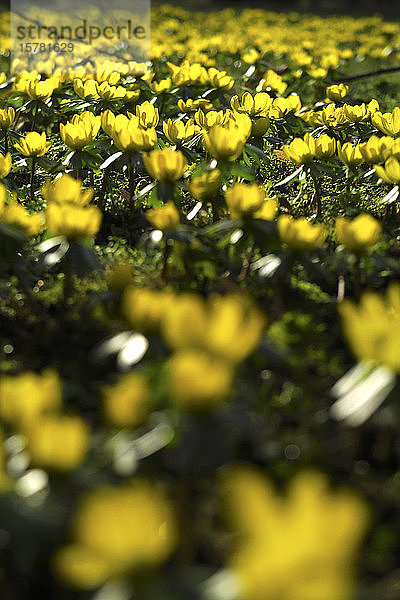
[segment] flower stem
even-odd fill
[[[31,132],[34,131],[35,126],[36,124],[36,120],[38,109],[38,103],[37,101],[33,110],[33,116],[31,128]]]
[[[36,157],[32,157],[31,173],[30,180],[30,198],[31,202],[34,202],[34,179],[36,163]]]
[[[321,210],[321,191],[319,182],[317,177],[312,173],[311,172],[311,176],[314,184],[314,193],[312,201],[315,202],[316,208],[316,217],[320,216]]]
[[[134,195],[134,171],[133,166],[130,161],[128,169],[128,181],[129,195],[131,201]]]

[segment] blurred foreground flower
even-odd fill
[[[278,220],[278,228],[281,239],[285,243],[293,250],[301,252],[312,251],[314,250],[324,242],[327,236],[327,231],[323,224],[316,223],[314,224],[303,218],[295,219],[288,215],[281,215]]]
[[[241,600],[352,600],[354,593],[354,564],[360,543],[368,523],[368,511],[363,501],[350,491],[331,491],[324,475],[311,472],[304,472],[296,476],[290,484],[286,498],[278,495],[271,484],[257,471],[246,467],[228,469],[222,479],[222,492],[230,526],[237,535],[236,546],[229,564],[237,582],[238,596]]]
[[[366,214],[360,214],[352,221],[343,217],[339,217],[336,221],[336,234],[338,241],[344,245],[349,250],[358,254],[365,251],[376,243],[380,237],[382,228],[380,223],[370,215]]]
[[[338,308],[342,320],[344,332],[353,354],[361,361],[372,361],[376,364],[384,366],[395,372],[400,372],[400,285],[397,281],[389,285],[385,296],[369,291],[362,295],[360,303],[356,305],[353,301],[346,299],[341,302]]]
[[[232,219],[239,219],[248,216],[258,219],[273,220],[278,210],[278,205],[276,199],[266,197],[265,188],[256,184],[252,184],[248,185],[243,183],[237,183],[226,190],[225,195],[226,202],[231,214]]]
[[[38,418],[45,414],[57,412],[61,406],[62,402],[62,392],[61,383],[57,372],[52,369],[44,369],[40,375],[30,371],[28,371],[15,376],[4,375],[0,377],[0,415],[1,419],[17,428],[21,428],[27,426]]]
[[[175,353],[168,363],[170,391],[174,406],[193,412],[206,412],[219,406],[229,392],[233,380],[234,370],[230,363],[205,352],[196,350],[184,350]]]
[[[57,552],[54,558],[54,568],[58,576],[70,586],[85,589],[97,587],[111,578],[127,575],[133,571],[160,566],[169,556],[176,545],[176,524],[170,505],[159,490],[149,483],[141,480],[136,480],[117,487],[101,487],[89,493],[82,502],[75,517],[73,528],[73,542]]]

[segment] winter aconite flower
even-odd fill
[[[36,132],[30,132],[26,134],[25,138],[21,137],[18,143],[15,144],[15,149],[25,156],[33,158],[43,156],[49,149],[51,145],[51,141],[47,141],[45,131],[40,134]]]
[[[194,348],[202,349],[233,363],[239,362],[252,352],[259,341],[266,321],[264,316],[261,312],[248,298],[237,295],[229,295],[222,297],[211,297],[206,301],[194,294],[187,293],[177,296],[174,301],[167,305],[165,313],[162,319],[162,330],[164,338],[170,347],[176,350]]]
[[[46,224],[49,231],[54,235],[62,235],[72,240],[84,237],[93,237],[98,231],[101,225],[102,215],[100,210],[94,206],[83,207],[66,204],[65,205],[54,203],[48,206],[46,210]]]
[[[158,108],[149,102],[147,100],[141,104],[136,106],[136,115],[138,119],[140,126],[146,129],[151,128],[155,128],[159,121],[159,113]]]
[[[400,133],[400,107],[395,107],[391,113],[385,113],[383,114],[379,111],[374,112],[371,116],[371,121],[373,125],[383,133],[388,136],[397,137]]]
[[[213,170],[206,171],[200,175],[192,177],[190,181],[186,183],[186,186],[192,196],[197,200],[202,202],[211,199],[217,195],[222,185],[222,177],[220,169],[211,169]]]
[[[347,95],[349,88],[349,86],[342,83],[338,83],[340,84],[335,84],[327,87],[326,90],[326,94],[329,100],[336,102],[343,100],[343,98]]]
[[[174,516],[171,508],[163,493],[155,486],[142,480],[134,480],[128,483],[114,487],[100,487],[90,492],[83,498],[75,516],[72,533],[72,543],[62,548],[55,554],[53,563],[56,574],[66,583],[75,588],[88,589],[97,587],[110,579],[117,578],[139,569],[146,569],[160,565],[169,557],[175,547],[177,534]]]
[[[295,219],[288,215],[281,215],[278,220],[278,230],[282,241],[285,243],[293,250],[301,252],[313,251],[324,242],[327,236],[327,231],[324,225],[317,223],[313,224],[304,218]]]
[[[10,107],[7,109],[0,109],[0,129],[4,131],[9,129],[13,123],[15,119],[15,112],[14,108]]]
[[[122,310],[123,314],[132,328],[145,332],[150,332],[155,331],[159,328],[166,311],[175,303],[175,294],[168,289],[158,290],[142,287],[137,287],[133,285],[127,287],[123,294],[122,303]]]
[[[360,165],[363,161],[363,157],[360,150],[359,146],[354,146],[349,142],[347,142],[342,145],[339,141],[337,144],[337,150],[339,158],[344,164],[350,167],[354,167]]]
[[[61,471],[72,471],[80,465],[84,459],[89,447],[89,428],[85,421],[79,416],[61,415],[52,415],[44,416],[34,421],[25,433],[27,440],[27,447],[32,463],[43,468]]]
[[[74,178],[67,174],[65,174],[52,181],[48,179],[42,189],[42,193],[47,203],[72,204],[80,206],[88,205],[93,197],[94,192],[93,189],[82,190],[82,181]]]
[[[7,153],[5,156],[0,153],[0,179],[4,179],[10,173],[12,165],[12,158],[10,153]]]
[[[146,378],[142,375],[138,373],[129,373],[122,376],[118,382],[114,385],[105,387],[103,391],[103,408],[105,420],[111,425],[118,427],[131,427],[135,428],[143,424],[150,413],[151,408],[150,397],[150,388]]]
[[[378,138],[377,136],[373,135],[365,142],[358,145],[359,149],[363,158],[366,163],[373,165],[379,164],[385,161],[392,153],[392,149],[394,142],[393,138],[386,136]]]
[[[251,121],[249,117],[243,114],[243,119],[232,120],[223,124],[214,124],[207,133],[203,133],[204,144],[207,150],[212,156],[218,160],[227,161],[232,161],[238,158],[242,153],[245,144],[251,132]]]
[[[193,138],[201,129],[190,119],[186,122],[179,120],[171,121],[173,120],[169,119],[163,122],[163,131],[168,140],[173,144],[178,145]]]
[[[275,198],[267,198],[266,193],[264,188],[255,184],[248,185],[241,183],[237,183],[226,190],[225,195],[226,202],[232,218],[237,219],[248,216],[268,220],[273,220],[276,215],[278,208],[277,202]]]
[[[319,159],[326,159],[331,157],[335,154],[336,150],[336,139],[332,138],[326,134],[324,134],[315,139],[315,157]]]
[[[148,221],[157,229],[165,232],[176,228],[179,224],[180,220],[179,213],[173,201],[169,201],[164,205],[158,208],[149,210],[145,213]]]
[[[398,184],[400,181],[400,161],[391,155],[385,162],[383,166],[381,165],[375,165],[375,171],[379,178],[380,178],[387,183],[394,184]]]
[[[372,361],[395,372],[400,372],[400,355],[398,350],[400,346],[400,284],[396,282],[388,286],[385,296],[371,291],[364,292],[358,305],[347,298],[340,303],[338,310],[342,320],[344,333],[352,351],[359,361]]]
[[[236,535],[234,549],[228,565],[236,591],[236,597],[243,600],[351,600],[355,591],[355,562],[368,522],[368,510],[363,500],[350,490],[331,490],[324,475],[312,472],[302,472],[292,480],[285,495],[280,495],[259,471],[249,467],[232,467],[224,472],[222,478],[222,498],[229,525]]]
[[[172,182],[177,180],[182,176],[185,171],[187,166],[187,162],[183,154],[178,150],[174,150],[168,147],[161,150],[155,150],[147,154],[143,154],[143,163],[147,171],[153,179],[163,182],[168,181]]]
[[[62,403],[62,392],[61,383],[57,372],[52,369],[44,369],[40,375],[30,371],[26,371],[17,376],[6,375],[0,376],[0,415],[1,419],[15,427],[20,428],[28,426],[44,415],[58,411]]]
[[[339,242],[345,246],[349,250],[357,254],[364,252],[376,243],[381,235],[382,227],[380,223],[370,215],[366,214],[361,214],[351,221],[343,217],[339,217],[336,221],[336,236]]]
[[[231,387],[234,371],[231,363],[200,350],[183,350],[173,354],[168,364],[168,378],[172,402],[177,407],[192,412],[206,412],[219,406],[226,397]]]
[[[85,146],[94,140],[100,128],[101,122],[100,116],[94,116],[90,111],[86,111],[79,115],[74,115],[71,122],[64,124],[60,123],[60,134],[65,144],[70,148],[74,150],[80,150]]]
[[[296,138],[288,145],[283,146],[283,151],[287,159],[298,164],[307,164],[311,162],[314,158],[316,154],[316,140],[311,135],[307,133],[302,140],[301,138]]]

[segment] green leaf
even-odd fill
[[[245,179],[245,180],[249,181],[253,181],[255,178],[255,172],[237,163],[233,163],[228,168],[231,174],[239,178]]]

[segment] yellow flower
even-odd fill
[[[94,193],[93,187],[85,191],[82,190],[82,181],[74,178],[68,174],[64,174],[60,177],[57,177],[52,183],[50,179],[47,180],[42,189],[42,194],[47,203],[70,204],[82,206],[87,206],[93,197]]]
[[[86,111],[81,114],[72,116],[72,121],[65,124],[60,123],[60,131],[62,139],[67,146],[75,150],[79,150],[95,139],[99,130],[101,122],[100,116],[94,116],[90,111]]]
[[[157,94],[168,91],[171,89],[172,85],[172,81],[170,77],[164,79],[159,82],[152,82],[150,85],[151,89]]]
[[[9,153],[5,154],[7,155],[2,155],[0,152],[0,179],[4,179],[10,173],[12,166],[12,161],[11,154]]]
[[[87,453],[89,446],[89,429],[85,421],[78,416],[52,415],[41,417],[34,421],[26,432],[28,450],[32,463],[38,466],[48,469],[53,469],[61,471],[70,471],[76,469],[83,461]]]
[[[7,108],[9,109],[0,109],[0,129],[3,130],[8,130],[11,126],[13,123],[15,119],[15,110],[11,107]]]
[[[353,353],[359,361],[373,361],[396,372],[400,372],[400,355],[398,349],[400,345],[400,284],[396,282],[389,285],[385,297],[373,292],[368,291],[363,294],[359,306],[347,299],[343,300],[338,308],[342,321],[344,334]]]
[[[374,167],[375,171],[379,178],[380,178],[387,183],[396,184],[400,183],[400,161],[392,156],[390,156],[385,162],[383,166],[377,165]]]
[[[336,102],[343,100],[343,98],[347,95],[349,88],[349,86],[345,84],[341,83],[340,84],[332,85],[327,87],[326,90],[326,94],[329,100]]]
[[[378,240],[381,234],[382,228],[380,222],[375,219],[371,216],[367,214],[361,214],[351,221],[343,217],[339,217],[336,221],[336,234],[338,241],[342,244],[349,250],[356,253],[362,253],[375,244]]]
[[[336,600],[350,600],[354,591],[354,568],[358,550],[368,524],[369,514],[365,502],[350,490],[330,491],[325,475],[313,472],[302,472],[292,480],[285,496],[277,493],[271,483],[257,470],[250,467],[232,467],[224,471],[221,481],[223,503],[229,526],[236,535],[236,543],[228,565],[237,583],[239,600]]]
[[[301,102],[300,97],[296,94],[290,94],[287,98],[279,97],[274,99],[271,106],[269,110],[269,117],[271,118],[278,119],[284,117],[286,114],[299,111],[301,107]]]
[[[235,82],[233,78],[225,71],[220,71],[214,67],[210,67],[207,72],[207,77],[205,77],[205,83],[209,83],[215,88],[228,90],[232,88]]]
[[[222,183],[222,176],[219,169],[211,169],[213,170],[206,171],[200,175],[192,178],[190,182],[186,182],[186,186],[192,196],[197,200],[202,202],[212,198],[217,194],[221,187]]]
[[[179,213],[173,201],[170,201],[160,207],[155,209],[151,209],[146,212],[145,215],[150,224],[157,229],[165,232],[174,229],[179,225],[180,221]]]
[[[138,126],[136,119],[130,119],[127,123],[125,128],[116,127],[112,135],[112,139],[119,150],[127,154],[136,153],[143,150],[147,151],[153,149],[157,141],[157,134],[155,129],[153,128],[144,129]],[[116,124],[118,123],[116,119]]]
[[[251,132],[251,119],[246,115],[241,115],[248,120],[247,127],[245,122],[241,123],[231,120],[224,124],[217,124],[212,126],[208,133],[203,133],[204,144],[208,152],[215,158],[219,160],[233,161],[241,155],[245,144]]]
[[[231,388],[233,377],[233,367],[227,362],[200,350],[184,350],[174,354],[168,364],[168,375],[171,399],[174,405],[184,410],[196,412],[208,411],[217,408],[225,399]]]
[[[98,95],[104,100],[109,101],[114,101],[124,99],[126,95],[126,89],[122,86],[112,86],[108,84],[109,83],[105,81],[98,85],[97,90]]]
[[[293,250],[301,252],[313,251],[314,250],[323,243],[327,236],[326,228],[321,224],[313,224],[304,218],[295,219],[288,215],[281,215],[278,220],[278,230],[282,241],[288,245]]]
[[[178,145],[193,138],[199,131],[198,126],[190,118],[186,123],[181,120],[171,121],[173,120],[169,119],[163,123],[163,131],[169,141],[173,144]]]
[[[339,158],[345,165],[350,166],[356,166],[360,165],[363,161],[363,157],[361,153],[360,149],[358,145],[353,147],[351,143],[346,141],[342,146],[340,142],[337,142],[337,150]]]
[[[156,127],[159,121],[159,113],[158,109],[154,105],[147,101],[146,101],[141,104],[136,106],[136,115],[139,121],[140,126],[146,129]]]
[[[365,162],[374,165],[384,162],[391,154],[394,143],[393,138],[387,136],[379,138],[373,134],[366,142],[359,144],[359,149]]]
[[[275,90],[278,94],[282,94],[286,91],[287,85],[282,79],[282,77],[273,71],[269,70],[265,72],[257,88],[257,91],[261,91],[263,90],[270,89]]]
[[[253,97],[249,92],[245,92],[240,98],[236,95],[232,97],[230,103],[233,110],[237,112],[247,114],[251,117],[267,117],[268,115],[269,109],[272,103],[272,99],[268,93],[264,92],[256,93]]]
[[[122,299],[122,312],[131,327],[145,332],[157,330],[167,309],[175,300],[175,295],[171,292],[167,290],[153,290],[149,288],[140,288],[133,286],[129,286],[124,292]]]
[[[195,348],[201,349],[234,363],[242,360],[253,351],[260,339],[266,320],[263,314],[252,304],[248,298],[237,295],[229,295],[222,297],[212,297],[205,301],[199,296],[190,293],[178,296],[167,306],[162,319],[162,333],[168,345],[175,350]]]
[[[54,90],[54,82],[51,80],[38,81],[36,80],[32,80],[28,82],[26,90],[30,98],[37,100],[39,99],[43,101],[51,97]]]
[[[288,145],[283,146],[283,151],[288,159],[289,160],[298,164],[306,164],[311,163],[316,154],[316,140],[310,134],[306,133],[303,139],[299,138],[296,138]]]
[[[81,150],[85,146],[91,141],[91,135],[85,129],[82,124],[76,124],[70,123],[64,124],[60,123],[60,133],[63,140],[66,145],[70,148],[74,150]]]
[[[142,156],[143,163],[147,171],[153,179],[164,182],[168,181],[172,182],[177,180],[182,176],[185,171],[187,166],[187,162],[183,154],[178,150],[173,150],[168,147],[161,150],[155,150]]]
[[[209,131],[211,127],[217,124],[225,124],[229,119],[229,114],[227,110],[224,114],[223,110],[218,111],[212,110],[205,112],[201,109],[198,109],[195,114],[194,118],[199,127],[204,130]]]
[[[178,106],[181,111],[185,113],[190,112],[195,112],[198,110],[202,110],[204,113],[213,109],[213,105],[208,99],[204,98],[198,98],[196,99],[189,99],[185,102],[184,100],[180,99],[178,101]]]
[[[392,113],[385,113],[383,115],[380,111],[376,111],[371,114],[371,121],[373,125],[383,133],[388,136],[397,137],[400,133],[400,107],[395,107]]]
[[[102,113],[101,116],[101,126],[105,133],[111,137],[114,130],[115,125],[116,115],[110,110],[108,109]],[[126,119],[125,115],[119,115]]]
[[[147,380],[143,375],[136,373],[129,373],[122,376],[116,385],[108,386],[103,390],[103,408],[106,421],[112,425],[118,427],[131,427],[135,428],[143,424],[146,420],[151,411],[150,396],[150,389]]]
[[[158,566],[167,560],[176,545],[177,531],[174,515],[170,506],[163,494],[153,484],[140,480],[134,480],[126,484],[114,487],[108,486],[98,488],[85,496],[79,507],[73,523],[73,540],[71,544],[59,550],[54,557],[53,566],[57,575],[70,586],[85,589],[97,587],[109,579],[121,577],[133,570]]]
[[[232,219],[239,219],[249,215],[255,218],[261,218],[267,220],[273,220],[276,215],[278,207],[277,202],[274,198],[266,198],[265,189],[257,184],[252,184],[236,183],[225,191],[225,199]]]
[[[75,93],[82,99],[91,100],[91,101],[99,99],[98,88],[98,83],[93,80],[88,80],[84,82],[82,79],[76,78],[73,81],[73,85]]]
[[[254,64],[261,56],[259,52],[253,48],[247,52],[243,53],[241,57],[244,62],[248,64]]]
[[[356,123],[361,121],[365,119],[365,117],[369,116],[365,103],[359,105],[355,105],[353,106],[345,104],[342,109],[344,113],[347,117],[350,122]]]
[[[16,376],[12,376],[4,375],[0,377],[0,413],[1,419],[10,424],[19,428],[28,426],[47,413],[52,413],[56,412],[60,409],[62,402],[62,393],[61,382],[57,373],[52,369],[44,369],[40,375],[30,371],[26,371]]]
[[[57,203],[50,203],[46,210],[46,224],[49,231],[54,235],[62,235],[70,239],[77,239],[96,235],[101,225],[102,215],[100,209],[94,206],[81,206],[70,203],[61,204]]]
[[[336,139],[332,138],[326,134],[324,134],[315,139],[315,154],[316,158],[321,159],[330,158],[335,154],[336,148]]]
[[[15,145],[15,149],[27,157],[39,157],[44,155],[49,149],[51,145],[51,141],[47,141],[45,132],[42,132],[42,134],[35,132],[30,132],[26,134],[25,138],[20,138],[19,142]]]
[[[43,230],[43,217],[41,213],[30,214],[14,197],[7,205],[5,202],[6,193],[3,184],[0,190],[0,222],[20,230],[27,236],[34,236]]]

